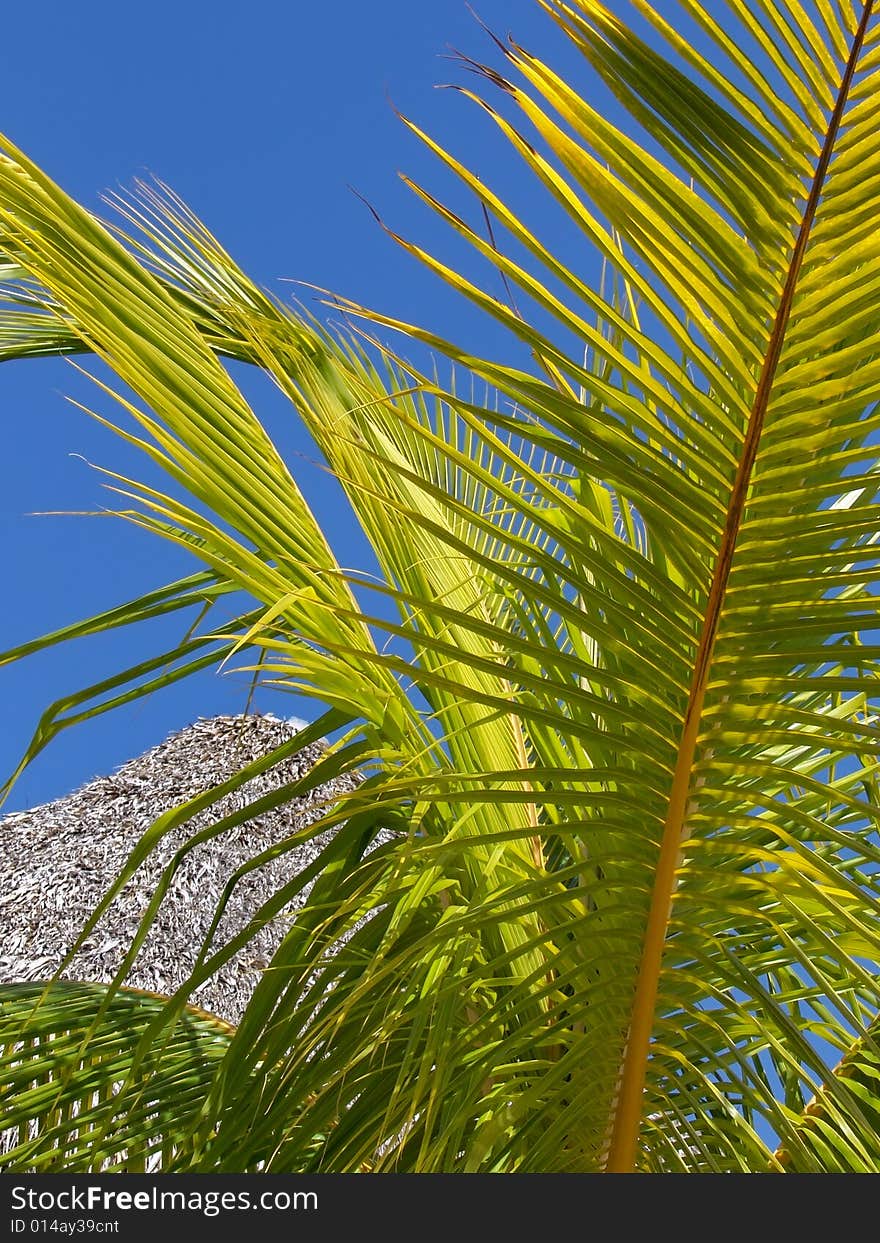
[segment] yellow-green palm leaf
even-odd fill
[[[873,121],[880,27],[870,7],[731,2],[724,19],[688,0],[683,9],[702,34],[691,44],[646,3],[636,4],[653,35],[645,42],[599,2],[548,3],[544,7],[630,114],[623,129],[533,53],[509,42],[500,71],[472,63],[487,89],[470,95],[606,268],[594,284],[473,171],[412,125],[498,227],[489,236],[419,186],[412,188],[489,262],[491,287],[398,240],[513,333],[534,365],[490,361],[382,311],[350,310],[422,341],[471,374],[453,390],[366,341],[340,340],[258,291],[173,195],[147,189],[123,207],[131,237],[111,235],[8,144],[0,173],[0,248],[9,258],[0,347],[7,358],[94,349],[146,406],[129,433],[176,481],[173,497],[121,480],[136,519],[191,548],[212,575],[138,601],[110,625],[234,590],[249,595],[248,611],[214,638],[283,687],[304,690],[339,713],[338,760],[368,778],[327,821],[345,824],[300,917],[263,980],[206,1098],[179,1168],[382,1170],[875,1170],[880,938],[875,604],[880,359],[876,283],[880,148]],[[216,356],[262,364],[289,396],[341,484],[376,554],[380,577],[340,570],[279,456]],[[365,849],[382,823],[399,831],[390,845]],[[495,392],[492,402],[474,397],[473,376]]]

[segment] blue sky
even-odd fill
[[[398,181],[402,168],[456,205],[457,188],[395,117],[392,101],[536,216],[546,210],[485,117],[455,92],[435,89],[435,83],[474,81],[447,57],[451,45],[498,64],[498,54],[461,0],[315,6],[253,3],[243,21],[241,5],[155,2],[146,10],[100,0],[85,6],[52,5],[42,18],[18,8],[5,16],[5,57],[0,129],[78,200],[101,212],[100,194],[152,173],[170,184],[203,219],[250,275],[277,292],[294,291],[282,278],[316,283],[469,342],[476,351],[495,354],[510,348],[498,331],[387,239],[350,187],[367,197],[393,226],[449,259],[467,260],[467,253]],[[0,394],[6,451],[0,498],[6,606],[0,616],[0,651],[120,602],[195,568],[180,553],[118,519],[30,515],[37,510],[91,511],[109,503],[99,475],[86,464],[139,467],[114,437],[64,400],[69,394],[112,416],[112,405],[64,359],[0,366]],[[200,715],[241,711],[248,688],[242,676],[207,673],[149,699],[64,732],[21,778],[4,811],[30,806],[62,794],[140,752]],[[127,633],[79,642],[1,669],[0,768],[4,778],[19,760],[42,711],[53,699],[88,685],[157,649],[156,633]],[[282,445],[344,564],[364,565],[368,554],[325,479],[291,410],[261,377],[250,372],[243,378],[246,394]],[[585,71],[533,0],[482,0],[476,6],[483,20],[501,36],[509,32],[574,74]],[[287,714],[305,706],[264,694],[259,706]],[[185,625],[178,618],[165,631],[172,645]]]

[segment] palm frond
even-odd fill
[[[46,1172],[150,1172],[167,1168],[190,1138],[193,1126],[234,1031],[220,1019],[189,1006],[143,1059],[133,1057],[139,1035],[164,1014],[167,999],[132,989],[117,990],[110,998],[102,985],[56,981],[51,984],[5,984],[0,987],[0,1063],[3,1079],[2,1167],[8,1172],[27,1170]]]
[[[465,91],[606,268],[598,289],[478,176],[416,126],[410,125],[494,223],[489,238],[426,189],[409,183],[511,291],[504,300],[395,232],[399,243],[513,334],[537,369],[482,358],[424,328],[338,300],[343,310],[431,346],[469,378],[445,386],[368,338],[338,337],[259,291],[174,195],[146,188],[124,206],[127,233],[111,235],[9,144],[0,172],[0,247],[9,260],[0,345],[8,357],[92,348],[144,402],[126,436],[171,475],[175,495],[117,479],[142,523],[191,547],[218,582],[247,594],[255,607],[219,638],[235,650],[258,649],[262,674],[338,709],[349,723],[338,747],[366,777],[349,805],[327,813],[342,829],[291,932],[264,977],[206,1097],[198,1123],[212,1146],[181,1148],[175,1169],[694,1170],[877,1168],[874,1078],[880,951],[876,575],[880,336],[873,276],[880,153],[870,110],[879,70],[872,0],[856,18],[843,8],[732,4],[723,17],[689,0],[682,7],[706,36],[692,46],[642,0],[635,6],[653,34],[642,39],[597,0],[546,0],[542,5],[629,115],[619,124],[517,42],[500,45],[506,71],[469,63],[493,100]],[[262,365],[297,408],[376,552],[378,577],[340,570],[286,468],[216,357],[221,354]],[[401,830],[395,842],[364,854],[361,839],[384,816]]]

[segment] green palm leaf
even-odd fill
[[[132,1072],[138,1036],[166,1012],[166,999],[132,989],[121,989],[110,996],[101,985],[57,981],[48,987],[38,984],[6,984],[0,987],[0,1060],[3,1082],[3,1167],[7,1170],[130,1172],[161,1169],[174,1159],[191,1128],[229,1044],[232,1029],[224,1021],[189,1006]]]
[[[480,177],[411,125],[499,228],[500,242],[409,183],[516,293],[507,301],[398,236],[402,245],[510,330],[537,368],[485,360],[427,330],[342,302],[343,308],[427,344],[498,394],[493,401],[464,397],[367,339],[339,339],[258,291],[198,221],[168,192],[146,188],[122,207],[133,236],[109,233],[9,144],[0,172],[0,248],[8,257],[0,349],[6,358],[94,349],[146,407],[123,432],[171,475],[173,495],[115,478],[133,519],[193,549],[221,590],[246,593],[250,610],[212,636],[226,656],[256,651],[261,675],[341,711],[340,763],[359,763],[366,781],[326,822],[346,822],[297,921],[261,982],[193,1123],[175,1169],[640,1170],[877,1169],[875,1056],[880,948],[875,599],[880,372],[874,271],[880,150],[870,112],[878,74],[878,27],[871,11],[732,3],[724,22],[690,0],[683,7],[704,33],[693,47],[641,0],[653,41],[641,40],[598,2],[548,3],[545,8],[630,114],[633,130],[618,127],[531,52],[505,44],[506,74],[470,62],[498,101],[466,91],[607,267],[596,289]],[[378,578],[340,569],[281,459],[218,360],[218,354],[261,364],[296,405],[376,552]],[[197,588],[179,585],[130,609],[146,617]],[[364,842],[383,822],[406,832],[365,854]]]

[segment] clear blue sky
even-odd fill
[[[451,44],[498,65],[498,55],[461,0],[381,0],[371,6],[349,0],[331,5],[154,2],[147,8],[93,0],[85,6],[53,5],[41,11],[12,8],[5,17],[0,129],[81,202],[100,210],[100,193],[152,172],[175,188],[256,281],[283,293],[282,277],[317,283],[435,328],[489,354],[509,348],[492,326],[393,245],[347,186],[365,195],[395,227],[452,260],[468,254],[412,197],[395,175],[402,168],[457,204],[458,189],[396,119],[391,101],[534,213],[546,210],[485,117],[454,92],[433,89],[436,83],[474,81],[445,57]],[[114,409],[65,360],[0,365],[0,394],[6,451],[0,492],[5,606],[0,614],[0,650],[110,606],[195,568],[183,555],[120,520],[28,515],[37,510],[92,510],[108,503],[99,475],[85,464],[140,467],[117,440],[64,400],[71,394],[112,415]],[[24,775],[4,811],[30,806],[62,794],[140,752],[200,715],[242,710],[247,689],[245,678],[209,673],[113,714],[65,732]],[[156,635],[129,631],[108,639],[87,640],[0,670],[0,771],[4,778],[19,758],[46,704],[156,650]],[[364,564],[367,553],[328,488],[290,411],[260,376],[246,380],[246,394],[283,445],[343,564]],[[489,27],[553,58],[563,69],[586,78],[584,69],[533,0],[481,0],[475,7]],[[304,708],[285,697],[262,695],[259,706],[285,714]],[[171,644],[184,627],[179,616],[165,632]]]

